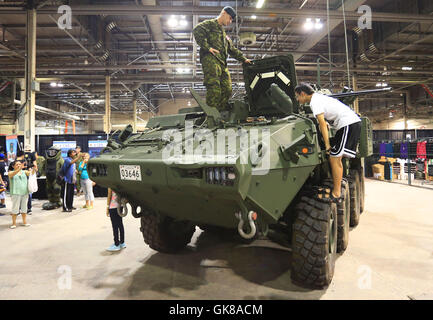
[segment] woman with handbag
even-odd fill
[[[10,193],[12,201],[12,225],[10,226],[11,230],[16,228],[16,221],[17,215],[21,213],[22,217],[23,225],[27,227],[31,225],[26,222],[27,210],[27,205],[29,190],[28,181],[28,177],[31,173],[35,173],[35,167],[30,170],[23,170],[24,164],[20,161],[15,161],[11,163],[9,169],[8,174],[10,182]]]

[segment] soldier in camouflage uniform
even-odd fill
[[[228,55],[243,63],[251,63],[251,61],[243,56],[242,52],[235,47],[230,39],[224,31],[223,26],[227,26],[235,19],[236,14],[233,8],[228,6],[223,8],[220,14],[217,18],[204,21],[200,23],[194,28],[193,33],[196,41],[200,48],[200,59],[204,75],[204,84],[207,90],[206,102],[209,106],[214,107],[221,111],[227,110],[228,106],[228,101],[232,93],[232,85],[230,76],[227,65],[227,61]]]

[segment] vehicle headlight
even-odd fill
[[[204,168],[205,172],[206,182],[210,184],[213,184],[229,186],[233,186],[236,179],[236,175],[235,171],[233,167],[212,167],[208,168]]]

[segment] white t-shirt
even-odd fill
[[[334,129],[338,130],[344,127],[361,121],[357,114],[348,106],[336,99],[319,93],[314,93],[311,100],[310,106],[315,117],[316,116],[323,113],[325,119],[330,125]]]

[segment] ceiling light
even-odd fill
[[[191,69],[187,68],[177,68],[177,73],[188,73],[192,70]]]
[[[188,22],[185,20],[180,20],[179,25],[180,23],[180,26],[184,27],[188,25]]]
[[[314,26],[312,22],[312,19],[311,18],[307,18],[305,24],[304,23],[304,28],[307,30],[312,30]]]
[[[168,26],[172,28],[177,27],[178,25],[178,21],[174,15],[173,14],[167,22]]]
[[[323,28],[323,23],[320,22],[322,21],[318,18],[316,18],[316,20],[315,29],[319,30]]]
[[[57,83],[53,82],[51,82],[50,85],[52,87],[57,87]]]
[[[262,8],[263,5],[265,0],[258,0],[257,5],[256,3],[256,8]]]
[[[93,105],[94,104],[100,104],[106,100],[98,99],[91,99],[93,100],[88,100],[88,103]]]
[[[64,87],[64,84],[60,83],[56,85],[58,86],[56,87]]]
[[[402,66],[402,70],[405,71],[411,71],[414,69],[411,67],[404,66],[403,68]]]
[[[251,18],[252,19],[254,20],[258,17],[256,15],[252,15]]]

